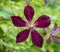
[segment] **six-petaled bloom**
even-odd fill
[[[43,15],[38,18],[34,23],[33,25],[32,21],[34,14],[34,10],[30,5],[26,5],[28,6],[25,6],[24,10],[24,14],[28,22],[25,22],[21,17],[17,16],[12,16],[11,18],[14,25],[18,27],[25,27],[27,28],[19,33],[18,34],[16,37],[16,41],[17,43],[25,41],[28,37],[30,32],[31,32],[32,42],[33,44],[39,47],[42,47],[43,43],[43,36],[42,38],[41,34],[40,34],[34,29],[37,28],[45,28],[49,26],[51,22],[50,18],[48,17],[50,16]]]
[[[51,41],[51,37],[54,41],[54,42],[60,44],[60,37],[55,36],[55,34],[60,33],[60,26],[59,28],[55,22],[53,29],[52,27],[52,32],[51,30],[50,35],[48,39],[47,38],[47,42],[49,45]]]

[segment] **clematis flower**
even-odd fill
[[[44,0],[44,3],[42,4],[46,5],[47,4],[47,0]]]
[[[49,37],[47,40],[47,42],[49,45],[51,41],[51,37],[54,41],[54,42],[60,44],[60,37],[55,36],[55,34],[60,33],[60,27],[58,27],[56,23],[55,23],[54,27],[53,27]]]
[[[50,18],[48,17],[50,16],[43,15],[38,18],[34,23],[34,25],[32,21],[34,14],[34,10],[30,5],[26,5],[28,6],[25,6],[24,10],[24,14],[27,20],[27,22],[22,19],[21,17],[17,16],[11,16],[12,22],[14,25],[14,26],[21,27],[26,27],[26,29],[18,33],[16,37],[16,42],[19,43],[23,42],[24,41],[28,38],[30,32],[31,32],[32,42],[33,44],[39,47],[42,47],[43,41],[43,36],[42,38],[41,34],[40,34],[34,29],[37,28],[45,28],[49,26],[51,22]]]

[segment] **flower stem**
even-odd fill
[[[26,5],[30,5],[29,4],[28,0],[26,0]]]
[[[8,52],[6,50],[6,46],[3,45],[3,50],[4,48],[3,52]]]
[[[2,47],[3,45],[3,52],[7,52],[6,47],[3,43]],[[3,42],[5,42],[5,36],[2,37]]]
[[[6,46],[4,44],[3,46],[3,52],[8,52],[6,50]],[[6,42],[4,40],[3,38],[3,42]]]

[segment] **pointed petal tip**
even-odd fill
[[[20,17],[18,16],[11,16],[11,18]]]
[[[51,23],[51,21],[50,17],[46,15],[43,15],[39,17],[35,22],[36,23],[34,23],[37,28],[44,28],[48,27]]]
[[[24,21],[21,17],[17,16],[11,16],[12,22],[14,25],[14,26],[21,27],[25,27],[27,23],[27,22]]]
[[[16,16],[11,16],[12,21],[13,19],[13,18]]]

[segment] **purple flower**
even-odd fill
[[[44,3],[42,4],[46,5],[47,4],[47,0],[44,0]]]
[[[47,42],[49,45],[51,41],[51,37],[54,41],[54,42],[60,44],[60,37],[55,36],[55,34],[60,33],[60,27],[58,27],[56,23],[55,24],[52,30],[48,39],[47,38]]]
[[[32,42],[33,44],[39,47],[42,47],[43,41],[43,36],[42,38],[41,34],[40,34],[34,29],[37,28],[45,28],[49,26],[51,22],[50,18],[48,17],[50,16],[43,15],[38,18],[34,23],[33,25],[32,21],[34,14],[34,10],[31,6],[27,5],[24,10],[24,14],[28,22],[25,22],[21,17],[17,16],[12,16],[11,18],[14,25],[18,27],[26,27],[26,29],[18,33],[17,38],[16,36],[16,41],[17,43],[25,41],[28,37],[30,32],[31,32]]]

